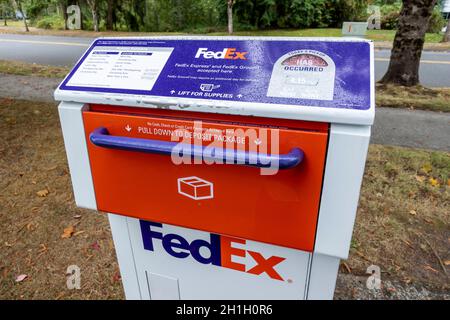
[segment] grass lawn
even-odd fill
[[[65,67],[59,67],[42,65],[17,61],[4,60],[0,60],[0,73],[20,75],[30,75],[42,77],[59,78],[63,78],[67,75],[71,68]]]
[[[403,87],[399,86],[376,84],[376,103],[377,107],[409,108],[414,109],[428,110],[435,111],[450,112],[450,88],[426,88],[421,86],[409,87]]]
[[[76,208],[74,203],[64,148],[55,104],[37,103],[0,98],[0,217],[0,299],[123,299],[121,282],[108,223],[104,214]],[[448,273],[450,239],[449,216],[448,208],[450,204],[450,153],[371,145],[368,157],[350,256],[343,266],[341,272],[363,275],[370,264],[380,265],[383,279],[396,279],[405,283],[418,283],[433,291],[449,291],[449,282],[444,270]],[[81,290],[67,290],[65,274],[68,266],[74,264],[81,267]],[[22,274],[28,275],[22,282],[15,282],[16,277]],[[66,228],[73,229],[66,238],[61,238]],[[352,298],[342,294],[339,298]]]
[[[307,29],[281,29],[265,30],[243,31],[237,31],[232,35],[241,36],[280,36],[303,37],[342,37],[341,29],[337,28],[309,28]],[[101,31],[97,33],[92,31],[84,30],[55,30],[39,29],[34,27],[30,27],[30,34],[78,36],[94,37],[105,36],[136,36],[177,35],[187,35],[193,33],[181,32],[156,33],[146,32]],[[379,42],[383,42],[392,43],[396,30],[368,30],[366,38]],[[19,21],[9,22],[9,27],[4,27],[0,21],[0,33],[24,33],[23,22]],[[426,33],[426,44],[438,44],[442,39],[443,35],[440,33]],[[207,35],[215,36],[227,36],[228,34],[225,29],[223,31],[207,33]],[[450,48],[450,44],[442,44],[437,47]]]
[[[315,28],[313,29],[305,29],[293,30],[287,29],[252,31],[239,31],[234,33],[235,35],[244,36],[281,36],[304,37],[342,37],[341,29],[333,28]],[[392,42],[394,38],[396,30],[368,30],[366,38],[371,40],[378,41]],[[438,43],[443,39],[441,34],[426,33],[426,42],[433,43]],[[227,32],[221,32],[217,33],[211,33],[207,35],[227,35]]]

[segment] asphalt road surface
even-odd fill
[[[72,66],[80,57],[88,47],[93,39],[89,38],[47,36],[0,34],[0,59],[7,60],[15,60],[40,64],[60,66]],[[431,87],[450,87],[450,52],[440,52],[424,51],[422,55],[422,60],[420,68],[420,78],[423,85]],[[379,80],[384,74],[388,66],[390,54],[390,50],[376,50],[375,55],[375,69],[376,79]]]

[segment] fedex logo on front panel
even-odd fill
[[[202,57],[206,59],[212,59],[210,58],[217,59],[238,60],[238,59],[243,60],[247,60],[246,56],[249,52],[240,52],[235,49],[237,48],[225,48],[221,51],[209,51],[208,48],[199,48],[194,58],[198,58]]]
[[[285,258],[274,256],[266,258],[261,253],[234,247],[233,244],[246,244],[246,240],[211,233],[209,241],[201,239],[197,239],[190,242],[182,236],[178,234],[170,233],[165,234],[163,224],[147,221],[140,220],[141,231],[143,239],[144,249],[151,251],[155,251],[154,241],[161,241],[162,246],[167,253],[175,258],[183,259],[191,256],[198,262],[202,264],[209,264],[255,275],[267,274],[271,278],[276,280],[285,281],[276,270],[276,266],[285,260]],[[251,266],[233,261],[233,257],[251,257],[254,262]],[[208,251],[207,257],[203,252]]]

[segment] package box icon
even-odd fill
[[[180,178],[177,180],[178,184],[178,193],[179,193],[192,199],[197,200],[211,199],[214,196],[213,191],[213,185],[211,182],[207,181],[195,176]]]

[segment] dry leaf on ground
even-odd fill
[[[429,181],[432,186],[439,186],[439,182],[438,180],[434,178],[430,178]]]
[[[69,238],[73,235],[74,231],[74,227],[72,226],[70,226],[68,227],[63,230],[63,235],[62,233],[61,238]]]
[[[27,278],[29,276],[25,274],[20,274],[22,275],[18,275],[15,280],[17,282],[21,282]]]
[[[49,194],[49,190],[48,189],[44,189],[39,191],[36,193],[39,197],[45,197]]]
[[[416,175],[415,178],[418,182],[424,182],[425,180],[425,176],[422,176]]]
[[[427,163],[422,166],[422,170],[426,173],[428,173],[432,171],[432,165],[429,163]]]

